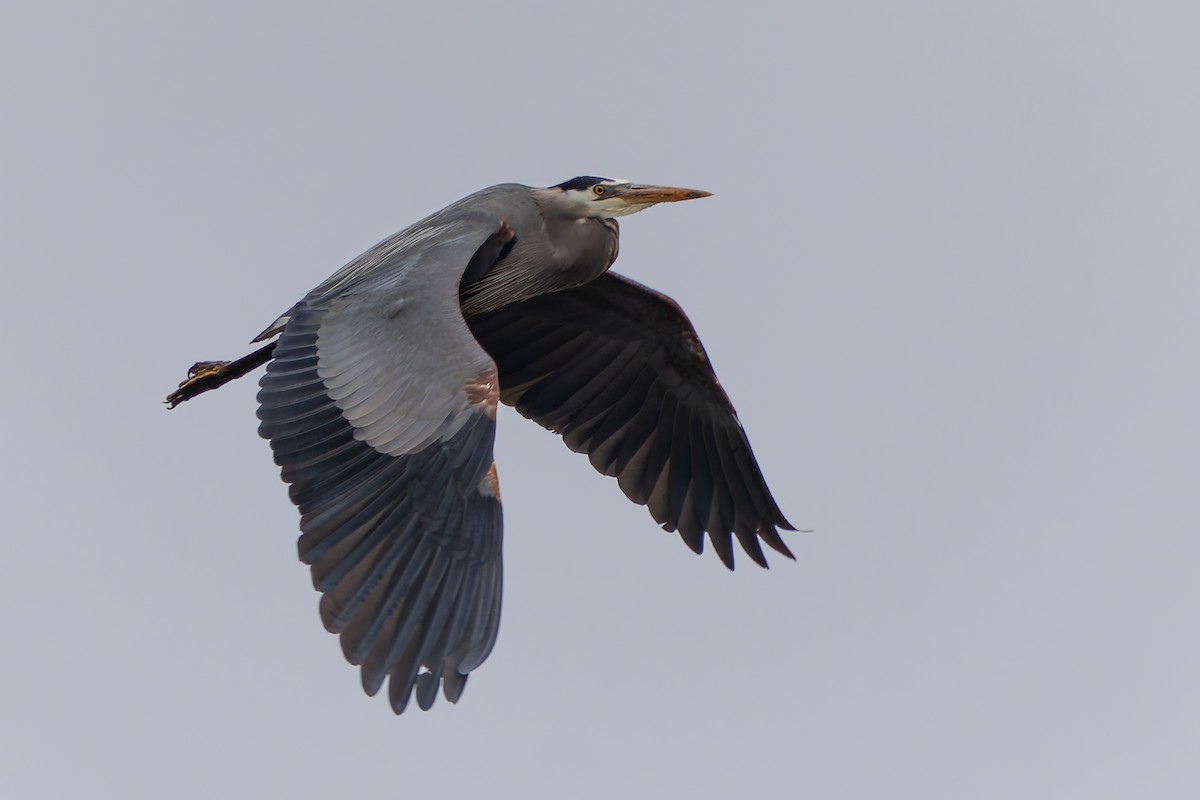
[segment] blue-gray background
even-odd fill
[[[552,797],[1200,797],[1198,410],[1200,126],[1200,13],[1194,3],[960,2],[342,4],[16,3],[0,12],[4,437],[0,770],[8,797]],[[336,267],[387,234],[473,190],[500,181],[552,184],[582,172],[711,189],[711,200],[655,209],[625,222],[619,270],[674,295],[693,317],[788,516],[815,533],[790,536],[799,561],[726,573],[710,553],[698,559],[554,437],[506,410],[497,443],[507,520],[505,609],[499,644],[458,705],[397,717],[362,693],[334,638],[321,629],[307,571],[294,561],[297,518],[255,425],[252,379],[169,413],[158,403],[194,359],[241,356],[249,338]]]

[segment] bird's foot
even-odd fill
[[[204,361],[196,363],[189,368],[187,378],[179,384],[177,389],[167,396],[165,403],[171,408],[204,392],[219,386],[228,381],[225,374],[231,362],[227,361]]]
[[[276,346],[276,342],[269,342],[253,352],[234,361],[207,361],[195,363],[189,370],[187,379],[180,383],[178,388],[168,396],[165,401],[169,408],[174,408],[178,404],[244,376],[254,369],[270,361]]]

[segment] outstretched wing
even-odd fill
[[[673,300],[611,271],[592,283],[514,304],[468,319],[471,330],[498,366],[502,401],[543,426],[562,435],[568,448],[587,454],[598,472],[617,477],[620,487],[632,501],[647,505],[652,516],[667,530],[676,530],[693,551],[702,552],[705,532],[722,561],[733,569],[732,533],[756,564],[768,566],[758,540],[792,558],[777,529],[792,530],[768,489],[735,411],[719,382],[691,323]]]
[[[511,233],[498,217],[481,215],[449,224],[430,219],[384,242],[343,269],[291,310],[260,386],[260,433],[268,439],[301,516],[300,558],[311,566],[314,585],[323,595],[319,611],[328,630],[339,634],[347,660],[362,667],[363,688],[373,696],[388,678],[392,708],[400,714],[414,690],[420,707],[430,707],[440,687],[452,703],[461,695],[469,673],[484,661],[496,640],[501,598],[501,511],[493,454],[498,384],[494,364],[468,331],[458,306],[458,281],[476,253],[495,252],[494,241]]]

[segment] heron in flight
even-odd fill
[[[501,503],[493,449],[498,402],[562,436],[569,449],[586,454],[597,471],[615,478],[628,499],[647,506],[654,520],[700,554],[706,537],[723,563],[733,570],[733,537],[756,564],[767,566],[761,543],[793,559],[778,530],[793,530],[769,492],[740,422],[689,320],[674,300],[608,270],[618,255],[618,218],[658,204],[707,197],[709,192],[581,176],[546,189],[506,183],[473,193],[374,246],[310,292],[253,340],[273,342],[234,362],[199,362],[166,401],[171,407],[267,364],[258,395],[260,426],[300,513],[299,558],[310,567],[325,628],[339,635],[346,659],[360,667],[364,690],[374,696],[387,680],[391,709],[401,714],[413,694],[422,710],[432,706],[439,689],[451,703],[460,699],[469,674],[484,662],[496,641],[501,605]]]

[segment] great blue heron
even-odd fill
[[[615,476],[624,493],[699,554],[706,535],[725,566],[734,568],[732,536],[756,564],[768,566],[759,541],[793,559],[777,529],[793,530],[770,494],[738,419],[688,318],[673,300],[608,270],[618,254],[618,218],[660,203],[706,197],[708,192],[581,176],[546,189],[506,183],[476,192],[385,240],[340,269],[253,340],[278,339],[236,362],[199,362],[167,400],[171,407],[268,363],[258,392],[260,426],[301,514],[299,557],[311,567],[324,625],[339,636],[347,660],[361,667],[362,686],[373,696],[388,677],[391,707],[400,714],[413,692],[424,710],[433,704],[440,685],[447,700],[457,702],[471,672],[488,657],[496,638],[501,604],[501,505],[493,448],[497,403],[502,402],[555,433],[603,474]]]

